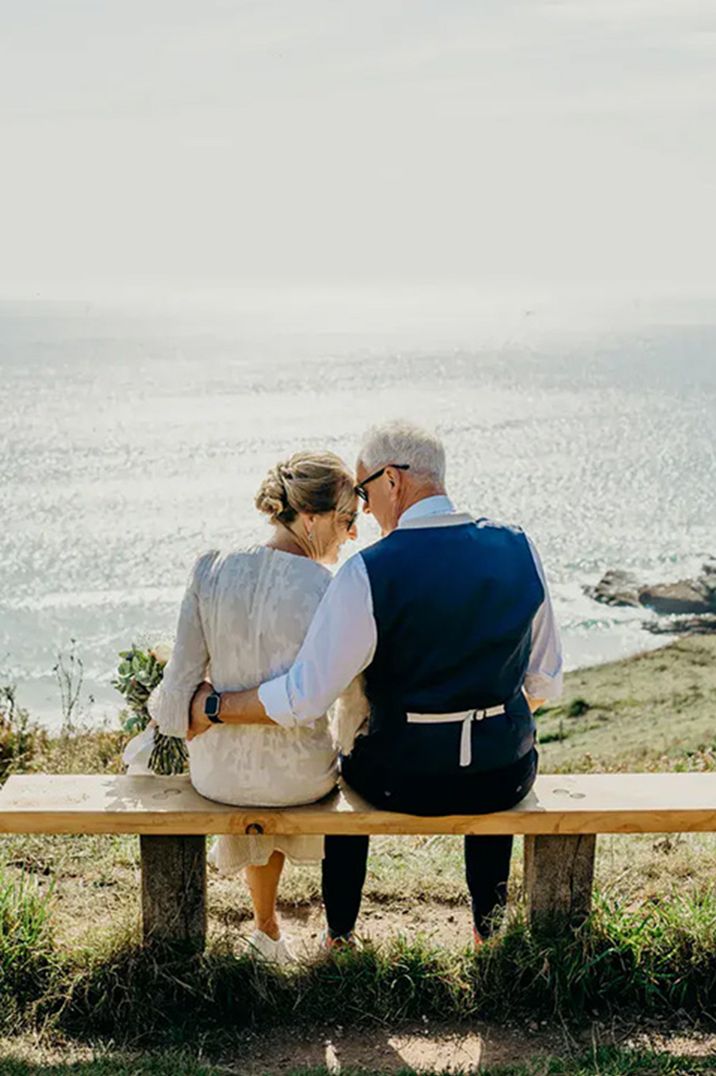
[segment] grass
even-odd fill
[[[241,957],[236,930],[249,916],[249,898],[239,881],[211,877],[210,945],[203,958],[156,957],[138,947],[138,841],[120,836],[54,837],[9,834],[0,838],[0,1024],[5,1033],[59,1034],[65,1042],[113,1044],[106,1055],[77,1060],[78,1067],[23,1067],[23,1058],[0,1060],[0,1076],[5,1072],[230,1072],[195,1060],[209,1038],[215,1050],[240,1029],[321,1025],[330,1011],[355,1026],[396,1025],[425,1017],[433,1023],[534,1018],[577,1022],[628,1011],[669,1021],[686,1011],[695,1019],[708,1020],[716,1008],[716,837],[707,833],[680,836],[600,837],[597,858],[598,901],[592,919],[579,930],[553,937],[530,934],[521,919],[521,841],[516,841],[509,924],[499,943],[475,956],[463,948],[466,939],[450,920],[467,906],[459,837],[379,838],[373,841],[366,895],[366,916],[385,914],[389,927],[385,943],[325,964],[310,962],[288,976],[257,967]],[[563,703],[539,716],[543,771],[716,769],[716,638],[699,637],[626,661],[569,675]],[[16,772],[119,772],[124,735],[109,728],[50,737],[16,712],[0,696],[0,775]],[[681,1069],[671,1057],[618,1052],[584,1060],[583,1068],[529,1067],[495,1070],[506,1073],[703,1072],[706,1060]],[[320,874],[315,866],[289,869],[282,884],[283,907],[310,911],[320,904]],[[394,936],[402,921],[407,932],[417,912],[443,932],[405,940]],[[161,1042],[163,1053],[119,1056],[116,1048],[153,1048]]]
[[[514,1065],[484,1068],[480,1069],[482,1076],[692,1076],[716,1071],[716,1060],[666,1056],[648,1052],[606,1048],[584,1056],[566,1059],[549,1058],[524,1065]],[[324,1067],[295,1069],[286,1076],[331,1076],[330,1070]],[[384,1076],[384,1071],[368,1069],[341,1069],[341,1076]],[[446,1076],[444,1071],[420,1069],[419,1076]],[[418,1076],[414,1069],[393,1070],[393,1076]],[[451,1076],[468,1076],[458,1070],[450,1069]]]
[[[379,1027],[424,1021],[430,1024],[539,1019],[578,1023],[596,1015],[604,1018],[631,1013],[668,1020],[688,1012],[692,1020],[706,1019],[716,1006],[716,893],[694,900],[664,903],[634,912],[599,901],[591,919],[580,928],[552,933],[530,931],[516,913],[498,943],[475,952],[432,946],[425,939],[400,940],[326,961],[310,961],[286,973],[239,956],[228,940],[197,957],[148,951],[122,933],[85,949],[57,950],[46,937],[30,949],[42,972],[24,978],[24,996],[18,1000],[14,977],[0,986],[0,1025],[5,1035],[39,1026],[78,1040],[108,1039],[124,1045],[196,1045],[198,1032],[215,1047],[239,1030],[267,1030],[294,1025],[321,1026],[330,1012],[350,1026]],[[31,922],[35,906],[29,902],[22,912]]]
[[[3,1001],[2,1021],[15,1022],[20,1012],[37,997],[42,996],[52,981],[55,952],[51,929],[48,901],[31,879],[22,878],[19,882],[0,873],[0,997]]]
[[[85,940],[88,931],[102,934],[113,926],[135,924],[138,914],[139,854],[137,838],[117,836],[59,837],[9,835],[0,837],[0,853],[8,879],[34,878],[39,891],[48,895],[55,934],[61,944],[71,946]],[[716,879],[716,836],[709,834],[599,837],[595,882],[602,893],[631,907],[685,895],[696,896]],[[374,839],[365,893],[367,910],[372,913],[408,917],[412,910],[437,906],[447,914],[466,905],[461,839],[452,837],[422,838],[387,837]],[[211,875],[210,934],[217,938],[247,921],[250,915],[249,897],[241,881]],[[282,884],[281,904],[284,911],[309,911],[320,903],[320,872],[316,866],[288,867]],[[511,884],[514,901],[520,900],[522,880],[521,840],[516,840]]]
[[[653,651],[625,660],[568,674],[561,704],[545,708],[538,717],[543,772],[642,771],[657,769],[716,769],[716,636],[685,637],[665,649]]]
[[[614,1047],[602,1047],[585,1054],[565,1058],[547,1057],[525,1064],[491,1066],[481,1069],[482,1076],[698,1076],[716,1071],[716,1058],[697,1058]],[[17,1058],[0,1059],[0,1076],[120,1076],[238,1076],[242,1069],[230,1064],[215,1065],[199,1062],[188,1053],[171,1051],[163,1054],[117,1055],[67,1063],[28,1061]],[[447,1076],[447,1070],[402,1068],[389,1070],[363,1067],[340,1067],[341,1076],[392,1076]],[[285,1076],[335,1076],[336,1068],[311,1066],[284,1070]],[[451,1076],[468,1076],[455,1068],[449,1070]]]
[[[67,1063],[50,1061],[43,1063],[36,1060],[27,1061],[19,1057],[0,1060],[0,1076],[71,1076],[152,1076],[217,1076],[221,1073],[227,1073],[226,1069],[198,1062],[185,1052],[181,1053],[170,1052],[165,1054],[150,1053],[144,1056],[108,1057],[85,1061],[75,1061]]]

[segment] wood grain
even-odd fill
[[[562,918],[574,925],[585,919],[589,914],[591,906],[597,836],[593,834],[573,835],[529,835],[525,838],[524,853],[524,881],[530,922],[532,926]]]
[[[532,792],[521,804],[509,811],[479,816],[420,817],[374,810],[349,789],[338,792],[320,803],[290,808],[233,807],[212,802],[194,791],[187,777],[69,776],[19,775],[9,778],[0,794],[0,832],[57,834],[112,833],[179,835],[261,832],[287,834],[438,834],[442,833],[533,834],[716,832],[716,773],[696,774],[630,774],[540,775]]]
[[[142,835],[140,839],[142,887],[142,911],[144,940],[146,944],[160,945],[168,943],[200,951],[204,948],[207,926],[207,882],[206,841],[204,836],[188,836]]]

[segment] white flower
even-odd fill
[[[160,665],[165,666],[170,659],[172,652],[172,647],[168,644],[164,643],[160,643],[151,648],[150,653]]]

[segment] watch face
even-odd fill
[[[205,716],[210,718],[218,716],[220,705],[220,695],[214,693],[206,697],[204,709]]]

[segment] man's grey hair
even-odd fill
[[[393,421],[373,427],[365,435],[358,459],[370,473],[390,464],[409,464],[411,476],[428,480],[441,485],[445,482],[446,463],[444,446],[439,438],[430,431],[405,421]]]

